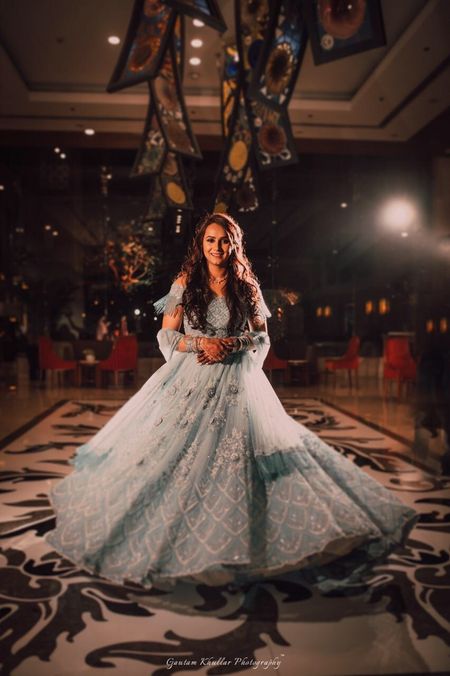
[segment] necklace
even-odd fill
[[[222,277],[214,277],[213,275],[209,274],[209,278],[211,283],[221,285],[225,283],[227,279],[228,275],[228,274]]]

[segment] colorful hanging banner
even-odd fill
[[[248,100],[247,102],[254,143],[253,147],[259,168],[264,170],[292,164],[298,161],[295,140],[293,136],[287,112],[285,108],[277,110],[258,100]]]
[[[166,4],[179,12],[200,20],[221,33],[227,31],[227,27],[219,7],[219,3],[214,0],[165,0]]]
[[[218,183],[216,203],[226,203],[230,206],[233,194],[243,182],[250,157],[252,138],[248,120],[244,98],[242,92],[235,100],[235,108],[230,119],[229,124],[228,134],[225,138],[225,145],[220,170],[218,176]]]
[[[243,77],[244,83],[249,84],[251,80],[253,70],[256,66],[269,28],[270,20],[270,5],[269,0],[260,0],[256,3],[255,0],[235,0],[235,16],[236,36],[237,46],[239,54],[240,66]]]
[[[172,29],[175,18],[175,12],[163,3],[156,0],[135,0],[133,10],[126,37],[117,64],[107,88],[107,92],[114,92],[138,84],[155,76],[160,66]]]
[[[151,180],[148,202],[142,221],[144,223],[157,221],[161,221],[164,217],[167,211],[167,206],[165,198],[163,194],[159,177],[154,176]]]
[[[191,209],[193,208],[185,176],[181,159],[177,154],[168,151],[160,176],[160,180],[162,192],[166,200],[167,206],[180,209]]]
[[[386,41],[380,0],[304,0],[305,13],[314,61],[317,65],[385,45]]]
[[[292,95],[303,58],[307,41],[307,31],[302,9],[302,0],[275,0],[272,20],[256,66],[253,70],[252,77],[248,92],[249,98],[257,98],[268,104],[278,108],[282,106],[286,108]]]
[[[232,196],[232,203],[239,212],[250,212],[254,211],[258,208],[260,203],[256,179],[256,172],[254,171],[252,159],[247,166],[243,180],[241,184],[234,192]]]
[[[185,33],[185,20],[183,14],[178,14],[175,21],[174,28],[174,46],[179,75],[180,82],[182,82],[184,77],[184,55]]]
[[[237,99],[239,95],[240,88],[239,83],[240,74],[239,65],[239,55],[236,45],[232,44],[224,47],[223,65],[221,75],[221,115],[222,133],[224,138],[228,136],[230,123],[235,109]]]
[[[157,76],[151,82],[151,89],[161,130],[164,135],[167,146],[170,151],[195,158],[202,159],[200,150],[191,128],[180,83],[174,44],[171,40]]]
[[[164,137],[161,131],[153,100],[149,90],[149,104],[141,142],[133,167],[130,173],[130,177],[136,177],[144,175],[160,173],[166,153],[166,145]]]

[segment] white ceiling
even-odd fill
[[[147,106],[147,87],[142,85],[113,94],[106,93],[105,89],[114,68],[120,48],[108,44],[107,37],[114,34],[124,39],[134,0],[0,0],[0,130],[15,130],[82,133],[84,127],[93,127],[98,134],[141,134]],[[299,138],[386,141],[407,141],[450,106],[449,36],[450,32],[450,0],[381,0],[388,46],[315,67],[309,45],[289,109],[295,137]],[[231,40],[233,35],[233,0],[224,0],[219,3],[229,28],[223,37],[209,27],[195,28],[188,17],[186,23],[186,66],[184,90],[194,132],[199,135],[220,135],[219,112],[219,77],[216,62],[224,41]],[[193,36],[204,38],[204,47],[195,51],[189,44]],[[201,67],[193,68],[187,62],[194,52],[202,58]],[[196,70],[200,77],[194,81],[190,75]]]

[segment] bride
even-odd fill
[[[404,542],[419,516],[387,489],[287,415],[261,368],[269,347],[266,320],[269,313],[243,247],[242,230],[228,214],[213,213],[200,222],[184,264],[166,296],[154,305],[165,316],[157,338],[166,362],[92,439],[80,447],[71,461],[76,469],[52,488],[50,497],[57,516],[57,526],[46,538],[55,549],[82,568],[118,582],[133,581],[145,586],[182,580],[217,585],[249,582],[293,570],[302,582],[316,585],[323,591],[360,582],[374,564]]]

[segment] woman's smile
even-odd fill
[[[227,262],[231,254],[232,246],[226,230],[218,224],[212,223],[206,228],[203,241],[203,253],[207,261],[212,265],[222,265]]]

